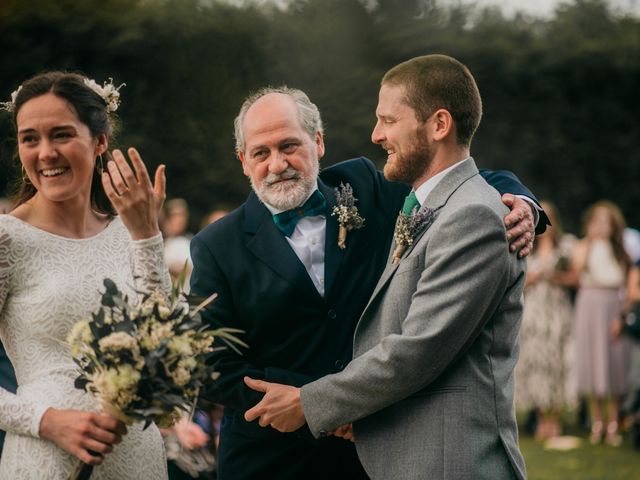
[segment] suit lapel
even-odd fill
[[[388,282],[391,278],[397,269],[400,263],[396,264],[393,264],[392,261],[393,250],[395,249],[395,240],[392,244],[390,253],[388,257],[387,264],[377,284],[365,310],[366,311],[371,303],[374,299]]]
[[[252,191],[245,205],[246,212],[245,219],[246,246],[258,259],[268,266],[278,275],[293,285],[316,298],[320,297],[304,266],[291,247],[282,233],[277,229],[270,213]]]
[[[425,204],[428,208],[439,209],[443,207],[451,195],[466,181],[479,173],[473,158],[471,158],[459,163],[454,169],[444,176],[425,200]],[[428,229],[420,233],[409,248],[404,252],[400,262],[396,265],[391,262],[393,251],[396,245],[395,240],[392,243],[387,265],[362,315],[362,317],[374,300],[380,293],[393,276],[398,267],[417,245]]]
[[[331,215],[333,208],[336,204],[336,199],[334,190],[319,180],[318,183],[319,190],[324,194],[328,204],[328,210],[326,216],[325,249],[324,261],[325,265],[325,299],[329,296],[344,258],[345,250],[338,248],[338,235],[339,225],[336,216]],[[349,242],[346,243],[348,248]]]

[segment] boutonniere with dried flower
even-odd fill
[[[429,228],[436,218],[438,210],[424,206],[417,210],[415,208],[410,216],[401,211],[398,216],[394,232],[394,237],[396,244],[393,254],[392,260],[393,264],[399,263],[402,256],[408,247],[412,246],[416,238],[424,231]]]
[[[358,200],[354,197],[352,188],[349,183],[345,184],[341,182],[340,187],[334,189],[336,197],[337,205],[333,207],[331,216],[337,216],[339,225],[338,244],[339,248],[346,249],[346,237],[348,231],[362,228],[365,222],[364,218],[360,216],[357,208],[354,203]]]

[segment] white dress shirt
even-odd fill
[[[304,266],[315,286],[319,294],[324,298],[325,290],[324,281],[325,277],[324,260],[325,245],[326,219],[325,215],[318,215],[314,216],[301,218],[296,225],[291,237],[285,237]],[[278,209],[265,203],[265,205],[272,215],[284,212],[286,210]],[[306,201],[317,189],[316,187],[305,200]]]

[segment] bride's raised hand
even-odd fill
[[[120,443],[127,431],[124,423],[108,415],[82,411],[49,408],[42,417],[39,431],[40,437],[53,442],[85,463],[91,465],[98,465],[104,460],[104,456],[112,451],[114,445]]]
[[[113,160],[107,163],[107,169],[102,176],[102,184],[107,195],[133,239],[137,240],[152,237],[160,232],[158,220],[159,213],[165,198],[166,179],[165,174],[165,166],[161,165],[156,169],[154,183],[152,184],[149,175],[140,155],[135,148],[129,148],[128,152],[133,169],[128,164],[123,153],[119,149],[112,152]]]

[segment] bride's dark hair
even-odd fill
[[[105,133],[109,139],[113,134],[116,126],[116,119],[107,110],[105,100],[85,84],[85,77],[79,74],[55,71],[38,74],[23,83],[14,101],[13,119],[15,128],[17,129],[17,115],[21,107],[29,100],[50,93],[68,102],[77,114],[79,120],[87,126],[94,138]],[[92,180],[91,191],[91,206],[95,211],[112,216],[116,213],[104,190],[97,165],[100,160],[97,156]],[[36,192],[35,186],[21,177],[19,181],[15,198],[15,206],[21,205],[34,196]],[[104,164],[109,160],[110,155],[108,151],[103,154],[106,158]],[[15,157],[19,162],[17,150]]]

